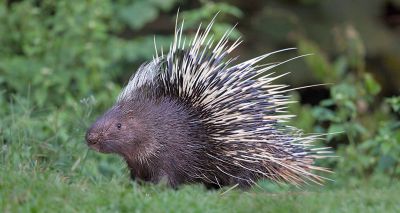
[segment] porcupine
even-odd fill
[[[227,31],[215,45],[210,32],[214,22],[214,18],[203,32],[200,25],[192,41],[187,45],[182,33],[183,21],[180,28],[176,23],[174,39],[167,54],[158,55],[156,46],[156,54],[152,61],[143,64],[131,78],[118,97],[116,103],[89,128],[86,135],[86,141],[91,148],[104,153],[116,153],[122,156],[127,163],[132,178],[140,181],[157,183],[164,179],[173,188],[185,183],[202,183],[208,187],[221,187],[231,185],[238,185],[245,188],[254,184],[261,179],[266,179],[298,185],[308,182],[322,183],[324,178],[312,172],[329,170],[314,165],[315,159],[324,157],[327,148],[315,148],[313,142],[320,136],[315,134],[304,135],[300,129],[290,126],[286,122],[293,116],[285,114],[289,103],[288,86],[272,84],[272,81],[284,75],[275,75],[269,70],[281,64],[301,56],[290,59],[284,62],[262,65],[258,65],[260,61],[275,53],[285,51],[293,48],[281,50],[265,54],[244,62],[231,65],[238,57],[227,57],[241,42],[240,38],[230,44],[228,38],[232,30]]]

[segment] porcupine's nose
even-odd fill
[[[86,140],[89,145],[93,145],[97,143],[99,140],[99,134],[89,131],[86,135]]]

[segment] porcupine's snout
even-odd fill
[[[104,153],[108,153],[112,152],[114,147],[114,143],[118,137],[118,128],[116,124],[118,124],[115,119],[111,119],[107,113],[106,114],[97,119],[91,126],[87,131],[85,136],[86,144],[92,149],[96,151]]]
[[[94,129],[96,128],[91,127],[87,132],[85,137],[87,145],[92,149],[99,152],[102,152],[103,148],[102,150],[103,145],[101,141],[102,141],[103,136],[102,133],[99,132]]]
[[[98,125],[102,123],[102,122],[97,121],[93,123],[87,131],[85,137],[86,141],[88,146],[92,148],[96,148],[93,146],[98,146],[100,143],[103,137],[103,133],[102,129],[103,129],[101,125]]]
[[[96,133],[91,131],[91,128],[86,134],[86,141],[89,146],[94,145],[98,143],[100,138],[100,134]]]

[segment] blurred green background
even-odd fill
[[[303,194],[286,194],[284,199],[293,200],[300,199],[302,204],[284,202],[280,199],[272,200],[268,208],[286,206],[288,211],[302,209],[302,205],[315,205],[314,211],[340,206],[347,207],[346,201],[355,204],[353,211],[364,210],[365,202],[350,199],[368,193],[374,210],[384,210],[388,206],[400,209],[399,205],[389,199],[398,197],[400,169],[400,0],[267,0],[232,0],[222,1],[200,0],[87,0],[83,1],[59,0],[2,0],[0,5],[0,205],[5,212],[66,208],[67,211],[92,210],[124,211],[139,207],[145,210],[158,205],[163,209],[163,201],[176,206],[165,211],[184,210],[183,199],[204,211],[206,201],[190,198],[194,190],[212,201],[219,192],[208,192],[200,187],[184,188],[181,193],[151,186],[141,188],[129,180],[124,164],[118,157],[100,154],[88,150],[84,142],[84,134],[88,126],[99,114],[112,105],[122,87],[140,64],[151,59],[154,53],[154,39],[166,50],[171,42],[177,11],[180,10],[179,20],[185,19],[185,34],[192,37],[200,21],[205,25],[220,11],[212,33],[219,37],[238,22],[231,36],[232,41],[240,36],[244,41],[232,55],[239,55],[242,61],[267,52],[290,47],[297,47],[296,51],[282,53],[268,59],[265,63],[280,61],[302,54],[314,54],[288,63],[275,69],[276,73],[292,72],[280,80],[294,88],[314,84],[327,84],[292,92],[293,98],[299,102],[290,106],[291,113],[298,115],[291,123],[309,133],[342,133],[329,135],[319,144],[332,147],[338,157],[322,160],[319,164],[331,168],[336,173],[326,176],[332,179],[322,191],[339,190],[305,198]],[[263,194],[252,201],[256,208],[263,209]],[[296,189],[276,188],[264,183],[266,191],[291,191]],[[349,193],[343,188],[356,189],[366,187],[365,191]],[[238,199],[240,192],[230,192],[231,199]],[[380,193],[387,195],[378,202],[375,196]],[[382,188],[383,183],[389,191],[374,192]],[[378,205],[386,200],[391,201],[386,205]],[[316,202],[321,196],[326,202]],[[312,192],[322,189],[306,188]],[[246,210],[250,207],[238,202]],[[218,203],[209,204],[218,209]],[[344,203],[334,203],[343,198]]]

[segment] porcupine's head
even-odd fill
[[[88,145],[97,151],[105,153],[116,153],[125,156],[137,156],[144,153],[151,152],[150,148],[154,146],[154,137],[153,133],[155,128],[152,119],[163,110],[161,105],[156,103],[161,99],[153,99],[155,89],[151,83],[155,76],[151,76],[159,69],[158,63],[150,63],[141,66],[137,72],[136,76],[130,80],[130,83],[119,96],[115,104],[106,112],[95,121],[86,133],[86,140]]]
[[[183,110],[196,112],[195,120],[204,128],[203,134],[207,134],[207,143],[203,155],[212,163],[207,165],[207,171],[211,174],[219,173],[239,179],[234,172],[244,169],[251,172],[256,179],[262,178],[299,184],[310,181],[319,183],[324,179],[310,171],[315,170],[327,170],[313,165],[315,160],[326,153],[325,148],[313,148],[312,142],[320,135],[303,135],[300,130],[285,123],[293,116],[285,114],[289,98],[285,93],[290,90],[287,85],[276,85],[271,82],[284,75],[273,76],[271,69],[295,58],[283,62],[260,65],[258,63],[272,54],[290,49],[282,50],[266,54],[232,66],[236,58],[226,58],[242,41],[238,40],[229,45],[229,31],[215,44],[209,33],[214,21],[201,33],[199,29],[194,38],[188,45],[182,37],[182,27],[175,29],[175,37],[168,54],[155,57],[150,63],[143,65],[131,79],[120,95],[115,105],[94,123],[87,133],[87,141],[90,146],[101,152],[115,152],[123,155],[128,154],[141,158],[155,151],[159,145],[155,137],[160,137],[159,129],[164,127],[173,116]],[[177,130],[181,125],[165,128],[165,137],[187,131],[190,136],[198,133],[184,128]],[[188,147],[195,147],[200,145],[187,140]],[[164,120],[164,114],[173,114]],[[251,179],[246,179],[250,184],[255,182]]]
[[[129,109],[124,105],[115,105],[99,118],[97,119],[87,132],[86,136],[86,140],[89,146],[97,151],[105,153],[111,153],[116,152],[117,154],[121,150],[127,150],[132,146],[126,146],[129,144],[135,144],[138,146],[143,143],[147,139],[145,135],[146,132],[141,124],[139,119],[135,118],[134,112]]]

